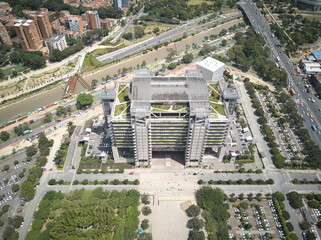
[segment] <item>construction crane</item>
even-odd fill
[[[70,77],[68,81],[65,89],[64,90],[63,98],[67,98],[69,96],[74,93],[74,90],[77,82],[81,82],[80,83],[85,89],[92,90],[92,88],[81,75],[77,72],[71,77]]]

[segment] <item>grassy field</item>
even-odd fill
[[[186,3],[189,5],[199,5],[203,3],[208,3],[206,4],[211,5],[214,3],[212,1],[200,0],[190,0]]]
[[[86,72],[93,70],[103,65],[92,55],[93,54],[87,53],[85,57],[85,59],[82,67],[82,71],[83,73]]]
[[[211,107],[215,109],[220,115],[226,116],[225,110],[223,105],[212,103],[210,103]]]
[[[128,86],[124,87],[123,89],[118,95],[119,102],[122,103],[129,101],[128,94],[127,89],[128,91]]]
[[[23,89],[26,79],[22,79],[24,80],[20,80],[17,84],[16,82],[3,86],[0,87],[0,96],[1,98],[9,95],[18,93],[19,92]]]
[[[49,80],[51,78],[57,77],[61,75],[65,74],[72,70],[72,68],[70,67],[59,67],[61,68],[56,68],[52,70],[39,74],[31,76],[28,81],[27,87],[29,88],[33,88],[38,86]]]
[[[26,66],[25,68],[22,64],[18,64],[20,65],[13,66],[2,70],[4,75],[4,76],[11,75],[12,73],[12,71],[21,72],[25,70],[26,69],[28,68]]]
[[[129,103],[125,103],[123,104],[119,104],[115,106],[115,116],[118,116],[119,115],[127,108],[128,104]]]

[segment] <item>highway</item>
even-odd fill
[[[213,14],[209,14],[199,18],[188,21],[184,24],[176,28],[162,34],[158,36],[138,43],[119,50],[116,52],[108,53],[104,55],[97,57],[97,60],[101,62],[102,64],[106,64],[116,60],[119,60],[123,58],[140,52],[148,48],[153,47],[158,44],[166,42],[182,36],[189,33],[205,28],[215,23],[224,22],[222,21],[230,20],[243,15],[239,14],[235,14],[234,16],[224,17],[214,20],[204,24],[193,27],[191,27],[210,17],[215,17],[220,15],[218,12]],[[231,13],[238,10],[233,9],[231,10],[223,11],[223,14]]]
[[[268,46],[271,50],[271,60],[283,67],[287,73],[288,77],[288,87],[293,89],[297,94],[293,97],[296,102],[302,102],[304,106],[298,105],[298,113],[301,114],[304,120],[304,125],[307,129],[312,139],[317,145],[321,146],[321,135],[311,129],[311,125],[317,125],[321,126],[321,111],[318,109],[321,109],[321,105],[318,99],[314,96],[312,94],[303,92],[305,88],[302,79],[302,77],[298,76],[294,69],[294,67],[290,61],[288,57],[283,50],[280,43],[271,30],[268,24],[264,18],[260,13],[255,4],[250,0],[244,0],[240,5],[244,11],[252,25],[255,29],[257,33],[262,34]],[[314,102],[311,100],[314,99]]]

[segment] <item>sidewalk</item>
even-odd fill
[[[56,152],[60,147],[61,143],[63,139],[63,135],[66,133],[67,129],[66,127],[63,127],[56,131],[52,134],[48,136],[48,139],[53,139],[54,141],[54,143],[50,150],[50,153],[47,159],[49,160],[44,168],[45,169],[54,169],[55,167],[54,160],[56,153]]]

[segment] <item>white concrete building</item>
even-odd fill
[[[66,39],[64,35],[60,35],[52,34],[51,37],[45,40],[45,44],[49,53],[51,54],[52,53],[54,49],[56,49],[60,51],[64,50],[67,46]]]
[[[197,69],[201,70],[203,74],[204,78],[207,82],[217,83],[223,78],[224,68],[225,70],[225,65],[224,63],[210,57],[207,57],[207,58],[197,64]]]
[[[317,62],[313,62],[311,63],[305,63],[303,64],[303,68],[306,74],[317,74],[321,73],[321,64]]]

